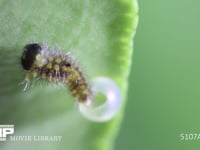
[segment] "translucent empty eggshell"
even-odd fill
[[[89,119],[89,120],[97,122],[103,122],[108,121],[114,117],[116,115],[120,108],[121,104],[121,95],[120,91],[118,87],[114,81],[108,78],[104,77],[97,77],[99,78],[95,78],[92,82],[92,89],[94,93],[94,94],[94,98],[90,104],[87,104],[79,103],[79,109],[82,115]],[[98,99],[95,95],[97,95],[98,94],[103,94],[106,100],[101,104],[98,104]]]

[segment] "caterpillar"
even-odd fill
[[[24,86],[24,90],[26,90],[29,85],[31,79],[35,78],[39,78],[53,82],[58,83],[56,82],[61,82],[67,85],[72,94],[72,95],[77,101],[82,103],[87,104],[91,103],[92,97],[92,92],[91,88],[82,72],[77,64],[77,63],[72,55],[68,52],[66,53],[48,48],[49,47],[45,45],[41,45],[37,43],[30,43],[32,44],[28,44],[23,48],[23,52],[21,58],[21,64],[24,70],[26,70],[26,74],[25,78],[23,82]]]

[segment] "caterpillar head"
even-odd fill
[[[36,43],[30,43],[32,44],[28,44],[24,47],[23,52],[21,59],[21,63],[23,68],[26,70],[30,70],[33,65],[36,64],[40,63],[41,61],[41,53],[42,49],[40,45]]]

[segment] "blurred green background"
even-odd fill
[[[139,24],[135,40],[133,62],[129,85],[128,101],[126,108],[124,120],[122,124],[120,133],[115,145],[115,150],[195,150],[200,149],[200,140],[188,140],[180,141],[180,133],[200,133],[200,48],[200,0],[150,0],[139,0]]]

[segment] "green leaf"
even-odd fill
[[[10,141],[10,135],[7,142],[0,142],[0,150],[21,149],[43,149],[92,150],[110,149],[112,146],[112,142],[116,136],[120,121],[122,117],[123,108],[113,120],[103,123],[98,123],[92,122],[82,117],[74,103],[73,99],[66,87],[60,84],[56,85],[41,81],[33,81],[31,88],[26,92],[22,92],[22,87],[18,84],[24,79],[25,73],[20,64],[20,59],[24,45],[31,42],[46,43],[51,46],[58,45],[67,51],[71,51],[75,56],[90,80],[95,77],[104,76],[111,78],[118,84],[122,93],[124,107],[126,98],[127,80],[130,68],[132,51],[132,40],[137,23],[137,13],[138,9],[136,0],[97,0],[93,1],[85,0],[58,0],[54,1],[46,0],[37,0],[33,1],[23,0],[0,0],[0,32],[1,36],[0,41],[0,72],[1,76],[0,81],[0,124],[15,124],[15,132],[13,136],[22,136],[57,135],[62,136],[62,142],[50,142]]]

